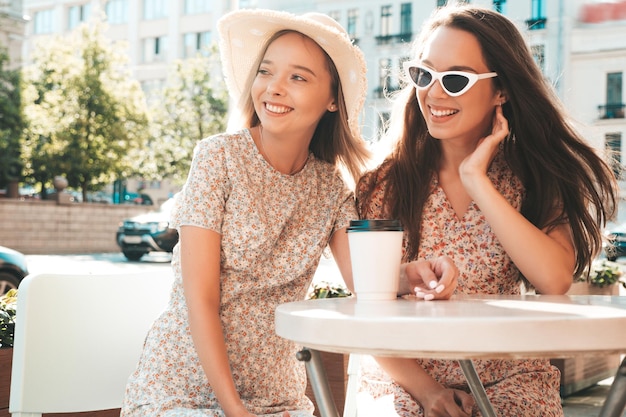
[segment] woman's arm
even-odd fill
[[[462,182],[467,192],[481,210],[504,249],[521,272],[541,294],[564,294],[571,285],[575,264],[575,252],[569,226],[565,224],[556,227],[549,231],[537,228],[512,206],[497,190],[486,174],[490,163],[498,149],[499,144],[508,134],[508,123],[502,112],[501,108],[497,107],[491,134],[481,140],[475,151],[462,162],[459,171]]]
[[[415,359],[376,357],[376,360],[389,376],[404,389],[423,407],[425,416],[432,417],[440,416],[455,417],[461,417],[470,416],[474,402],[473,396],[463,391],[444,387],[425,372]]]
[[[181,226],[180,234],[181,265],[185,298],[187,303],[190,329],[194,345],[207,378],[221,406],[227,416],[252,416],[245,408],[235,387],[232,375],[220,318],[220,261],[221,235],[214,231],[192,226]]]

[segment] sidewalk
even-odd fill
[[[563,399],[563,408],[565,417],[598,417],[604,401],[609,390],[612,378],[601,381],[597,384],[591,387],[571,395]],[[621,416],[626,417],[626,412]]]

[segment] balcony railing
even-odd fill
[[[407,43],[412,41],[413,33],[409,32],[410,33],[404,33],[393,35],[383,35],[375,37],[378,46],[384,45],[388,45],[400,43]]]
[[[533,30],[544,29],[546,26],[547,18],[543,17],[539,17],[541,18],[534,18],[526,20],[525,22],[529,30]]]
[[[600,105],[598,106],[599,118],[602,119],[621,119],[625,118],[625,114],[626,104],[620,103],[622,104],[612,104]]]

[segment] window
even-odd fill
[[[623,98],[622,94],[623,88],[622,82],[623,74],[622,72],[614,72],[612,73],[607,73],[606,80],[606,102],[604,106],[599,106],[600,118],[606,119],[625,118],[625,109],[626,105],[622,102]]]
[[[381,21],[380,36],[388,36],[392,34],[392,5],[381,6]]]
[[[529,30],[544,29],[547,20],[545,16],[546,10],[546,5],[544,0],[531,0],[531,18],[526,21],[527,26]]]
[[[400,34],[412,34],[412,3],[402,3],[401,6],[401,15],[400,30]]]
[[[54,9],[49,9],[47,10],[42,10],[35,13],[34,18],[34,34],[48,34],[54,31]]]
[[[106,3],[105,8],[105,12],[107,17],[107,21],[111,24],[123,24],[128,22],[128,0],[111,0]]]
[[[544,0],[531,0],[531,17],[535,19],[544,18],[545,16],[545,11],[546,13],[545,7],[546,5]]]
[[[151,20],[163,18],[167,16],[167,0],[143,0],[143,18],[146,20]]]
[[[212,2],[208,0],[185,0],[184,7],[184,14],[190,15],[207,13],[211,12],[211,6]]]
[[[607,79],[606,102],[608,104],[622,104],[622,72],[615,72],[613,73],[607,73]]]
[[[359,13],[358,9],[349,9],[347,13],[347,31],[351,39],[356,39],[357,35],[357,24]]]
[[[493,0],[493,6],[494,10],[502,14],[506,14],[506,0]]]
[[[148,38],[143,40],[144,63],[159,62],[166,60],[167,56],[167,36],[160,36],[162,37]]]
[[[91,12],[91,4],[88,3],[83,5],[77,5],[69,7],[68,12],[68,29],[71,30],[73,29],[81,23],[87,21],[90,16]]]
[[[623,175],[623,166],[621,162],[621,133],[607,133],[605,136],[605,149],[609,163],[612,168],[614,173],[617,178],[622,179]]]
[[[531,52],[534,59],[536,63],[539,67],[541,69],[542,73],[545,73],[545,49],[544,45],[531,45]]]
[[[209,52],[208,47],[211,41],[211,34],[210,30],[205,32],[189,33],[184,34],[183,43],[184,41],[183,50],[183,58],[190,58],[195,56],[199,53],[206,56]]]

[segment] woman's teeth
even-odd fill
[[[431,114],[436,117],[441,117],[448,116],[454,114],[458,112],[458,110],[435,110],[431,108]]]
[[[279,106],[268,104],[266,104],[266,109],[274,113],[285,113],[289,111],[291,109],[288,107]]]

